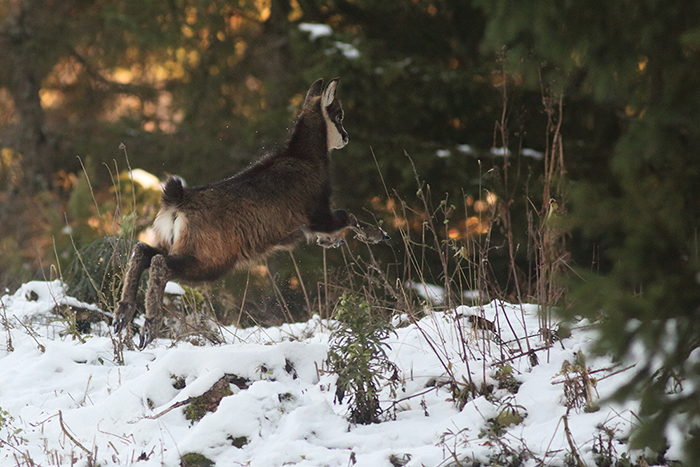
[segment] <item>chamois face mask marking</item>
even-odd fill
[[[335,98],[335,94],[337,86],[337,81],[332,81],[325,90],[321,99],[321,106],[324,119],[326,124],[327,134],[328,150],[336,149],[340,149],[348,143],[348,135],[342,124],[344,115],[341,107],[339,101]]]

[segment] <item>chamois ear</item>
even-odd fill
[[[312,98],[316,97],[321,96],[323,88],[323,79],[319,79],[313,83],[309,89],[306,95],[302,108],[306,106]]]
[[[336,91],[339,80],[338,78],[335,78],[329,82],[325,89],[323,93],[322,100],[322,106],[325,108],[329,106],[333,101],[335,99]]]

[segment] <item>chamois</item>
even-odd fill
[[[154,222],[155,247],[139,242],[135,245],[127,267],[121,299],[117,305],[114,321],[115,332],[119,333],[131,322],[135,314],[139,280],[144,271],[150,268],[145,301],[146,317],[140,336],[139,348],[144,349],[157,335],[162,323],[162,304],[165,285],[170,280],[193,282],[216,280],[230,270],[255,264],[273,251],[292,248],[303,239],[314,240],[324,248],[337,247],[343,242],[343,230],[350,229],[365,243],[377,243],[389,238],[381,228],[360,221],[346,210],[331,210],[330,151],[344,147],[348,142],[348,135],[342,124],[344,113],[336,93],[338,78],[330,81],[324,89],[322,78],[314,82],[308,91],[290,138],[282,149],[264,156],[236,175],[212,184],[187,188],[179,178],[171,177],[164,183],[161,206]]]

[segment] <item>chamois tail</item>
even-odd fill
[[[169,177],[162,187],[163,191],[162,198],[162,204],[166,206],[171,206],[176,207],[182,204],[184,197],[184,192],[183,181],[178,177]]]

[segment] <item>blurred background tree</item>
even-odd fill
[[[585,280],[571,286],[571,313],[594,318],[604,315],[600,349],[621,357],[640,347],[649,355],[627,391],[644,390],[648,432],[661,429],[673,412],[685,411],[697,428],[700,398],[669,395],[669,382],[682,377],[698,382],[698,225],[700,218],[700,91],[700,5],[690,0],[576,3],[493,0],[172,0],[165,2],[134,0],[8,0],[0,5],[0,285],[11,288],[28,279],[51,276],[50,265],[65,270],[78,251],[104,235],[139,235],[157,207],[153,184],[132,183],[122,172],[139,167],[161,179],[175,172],[192,185],[210,182],[236,172],[284,140],[308,85],[319,77],[339,77],[351,145],[335,153],[336,201],[371,221],[375,215],[393,235],[391,247],[377,246],[371,251],[392,277],[404,279],[405,245],[398,228],[421,241],[429,211],[420,199],[429,193],[436,208],[443,199],[449,214],[437,235],[457,249],[470,242],[489,249],[487,271],[490,292],[512,299],[531,300],[537,271],[533,225],[543,225],[555,208],[568,209],[565,264]],[[279,254],[255,274],[233,274],[222,282],[235,296],[245,284],[261,290],[246,306],[259,307],[261,321],[269,304],[281,295],[292,309],[306,300],[291,259]],[[294,253],[312,300],[324,256],[310,245]],[[546,158],[560,142],[566,163],[557,174],[557,190],[547,192]],[[445,275],[438,256],[426,256],[426,279],[439,284]],[[343,250],[327,252],[328,265],[340,267],[348,260]],[[661,439],[641,436],[640,442],[655,444]],[[352,243],[353,254],[364,255],[366,250]],[[278,292],[270,292],[270,276],[276,281]],[[560,138],[554,142],[552,121]]]
[[[700,225],[700,75],[700,3],[693,1],[673,1],[566,3],[551,1],[526,2],[503,0],[494,2],[478,0],[489,19],[483,44],[493,51],[506,44],[511,54],[511,61],[533,86],[539,85],[541,74],[555,74],[560,80],[568,101],[589,101],[597,114],[609,120],[608,137],[605,152],[581,154],[582,171],[571,172],[571,224],[581,242],[595,243],[595,269],[580,272],[584,280],[572,286],[574,301],[570,313],[602,321],[598,351],[636,361],[635,376],[617,393],[620,399],[642,395],[641,423],[632,445],[649,446],[662,455],[666,447],[666,431],[671,424],[685,436],[688,466],[700,462],[700,245],[697,238]],[[567,118],[587,118],[567,110]],[[567,148],[567,158],[578,153]]]
[[[437,203],[445,197],[463,213],[449,219],[454,238],[472,237],[465,222],[464,206],[485,197],[485,189],[498,192],[497,177],[489,179],[492,146],[504,144],[493,135],[504,104],[500,85],[518,80],[505,74],[495,55],[479,53],[479,43],[487,20],[479,10],[462,1],[270,1],[175,0],[171,2],[14,0],[0,6],[0,40],[3,46],[0,96],[6,109],[0,122],[3,156],[2,184],[6,203],[0,214],[4,238],[10,238],[1,251],[3,282],[15,283],[45,272],[57,254],[64,267],[74,258],[73,246],[65,234],[69,231],[78,247],[100,235],[115,233],[115,222],[89,221],[86,216],[102,216],[89,196],[81,196],[86,203],[77,211],[78,202],[68,203],[77,185],[91,190],[99,205],[108,199],[116,173],[128,167],[142,168],[161,178],[173,171],[195,186],[238,171],[260,154],[283,141],[307,85],[318,77],[342,76],[342,95],[353,145],[335,155],[338,204],[357,210],[374,208],[375,214],[389,218],[394,194],[414,206],[417,201],[414,169],[430,188]],[[537,107],[540,92],[513,88],[510,98],[513,106],[514,155],[523,147],[542,149],[545,117]],[[507,255],[494,252],[494,277],[508,290]],[[408,221],[418,233],[425,214],[419,208]],[[542,170],[537,160],[527,160],[533,171]],[[494,204],[478,208],[488,218]],[[81,172],[89,159],[89,182]],[[394,253],[384,251],[387,260],[395,261]],[[526,268],[526,253],[518,256]]]

